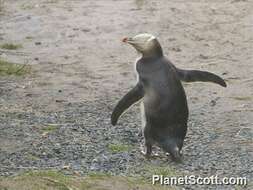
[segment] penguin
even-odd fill
[[[177,69],[169,59],[164,56],[162,48],[157,38],[149,33],[144,33],[131,37],[125,37],[122,41],[133,46],[142,56],[136,61],[135,66],[137,74],[137,83],[117,104],[114,109],[111,116],[111,123],[113,126],[117,124],[118,118],[132,105],[141,100],[142,114],[142,122],[143,126],[142,131],[144,138],[144,150],[143,152],[146,157],[150,157],[152,153],[152,145],[158,145],[163,150],[171,155],[174,161],[182,161],[181,151],[187,131],[187,125],[189,112],[186,95],[183,87],[180,81],[192,82],[199,81],[208,82],[212,82],[220,85],[226,87],[225,81],[220,77],[212,73],[205,71]]]

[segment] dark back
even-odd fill
[[[136,69],[138,73],[139,77],[139,81],[142,85],[144,90],[145,95],[143,101],[144,103],[146,119],[151,121],[154,125],[162,127],[173,124],[182,123],[187,123],[188,115],[188,109],[186,97],[185,92],[176,72],[174,65],[170,61],[164,57],[158,58],[142,58],[136,62]]]

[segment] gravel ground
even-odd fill
[[[0,76],[0,176],[7,176],[33,169],[56,169],[68,174],[86,175],[92,172],[104,172],[116,175],[141,176],[150,178],[154,168],[169,168],[178,175],[186,175],[230,177],[247,177],[252,189],[253,169],[253,133],[252,129],[253,115],[252,42],[252,1],[217,1],[208,2],[199,0],[191,1],[147,1],[143,0],[109,1],[65,1],[61,0],[51,1],[46,0],[36,1],[23,0],[17,1],[5,1],[0,18],[0,43],[8,42],[22,44],[23,48],[16,50],[0,50],[0,57],[14,62],[31,64],[33,73],[24,77]],[[141,138],[137,136],[140,120],[139,105],[134,106],[121,118],[117,126],[110,126],[110,115],[116,102],[136,83],[132,64],[136,56],[132,48],[122,45],[119,40],[126,35],[130,35],[144,31],[152,33],[158,36],[168,57],[180,68],[209,70],[223,76],[229,85],[226,89],[213,84],[201,83],[184,84],[190,110],[189,128],[183,150],[184,160],[183,164],[174,164],[168,156],[158,150],[160,157],[147,160],[140,153]],[[209,186],[205,189],[231,189],[231,186]],[[202,189],[202,186],[184,186],[188,189]]]

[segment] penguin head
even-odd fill
[[[122,41],[126,43],[131,44],[137,51],[137,52],[141,53],[144,57],[148,57],[153,56],[156,54],[162,55],[162,50],[160,45],[156,37],[151,34],[145,33],[141,33],[143,34],[139,34],[133,37],[124,37]]]

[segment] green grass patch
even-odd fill
[[[5,43],[3,44],[1,44],[0,47],[2,49],[15,50],[23,47],[21,46],[23,45],[19,44]]]
[[[100,172],[91,172],[87,175],[92,178],[96,178],[99,179],[100,178],[111,177],[112,175],[108,173]]]
[[[143,190],[168,190],[168,187],[162,187],[158,185],[154,186],[151,185],[151,181],[147,182],[141,181],[136,178],[128,177],[124,176],[112,176],[104,175],[102,178],[101,175],[95,176],[96,175],[91,176],[81,177],[65,175],[59,172],[55,171],[33,171],[31,172],[24,173],[17,176],[11,177],[0,177],[0,189],[3,190],[130,190],[134,189]]]
[[[60,1],[58,0],[47,0],[46,3],[58,3]]]
[[[150,176],[155,175],[162,175],[168,177],[174,177],[180,175],[175,171],[176,170],[168,166],[159,166],[151,165],[147,165],[146,167],[145,165],[146,174],[147,172]]]
[[[108,145],[108,149],[113,153],[126,152],[130,150],[131,148],[131,146],[123,144],[119,144],[121,143],[117,144],[110,144]]]
[[[2,12],[4,8],[4,0],[0,0],[0,12]]]
[[[25,3],[21,5],[21,9],[26,10],[30,10],[34,8],[35,8],[35,4],[32,4],[30,1],[29,3]]]
[[[48,125],[43,127],[41,130],[44,132],[52,132],[56,131],[59,127],[59,125],[55,124],[48,124]]]
[[[29,160],[33,160],[34,161],[39,159],[39,157],[37,157],[31,154],[29,154],[25,157]]]
[[[44,171],[33,171],[25,173],[21,177],[27,178],[32,177],[37,177],[41,178],[46,177],[57,180],[60,182],[65,183],[68,181],[68,176],[65,175],[59,172],[52,170],[46,170]]]
[[[28,65],[22,65],[9,62],[5,60],[0,59],[0,76],[3,75],[15,75],[19,76],[24,75],[30,73],[30,71],[31,67]]]
[[[28,40],[32,40],[34,38],[31,36],[26,36],[25,38]]]
[[[68,190],[76,188],[79,184],[75,185],[76,182],[73,177],[73,179],[58,172],[54,171],[37,171],[33,172],[28,172],[18,176],[14,177],[1,178],[0,181],[0,189],[17,190]]]
[[[248,101],[252,100],[252,97],[248,96],[242,97],[237,96],[235,97],[230,97],[233,99],[241,101]]]

